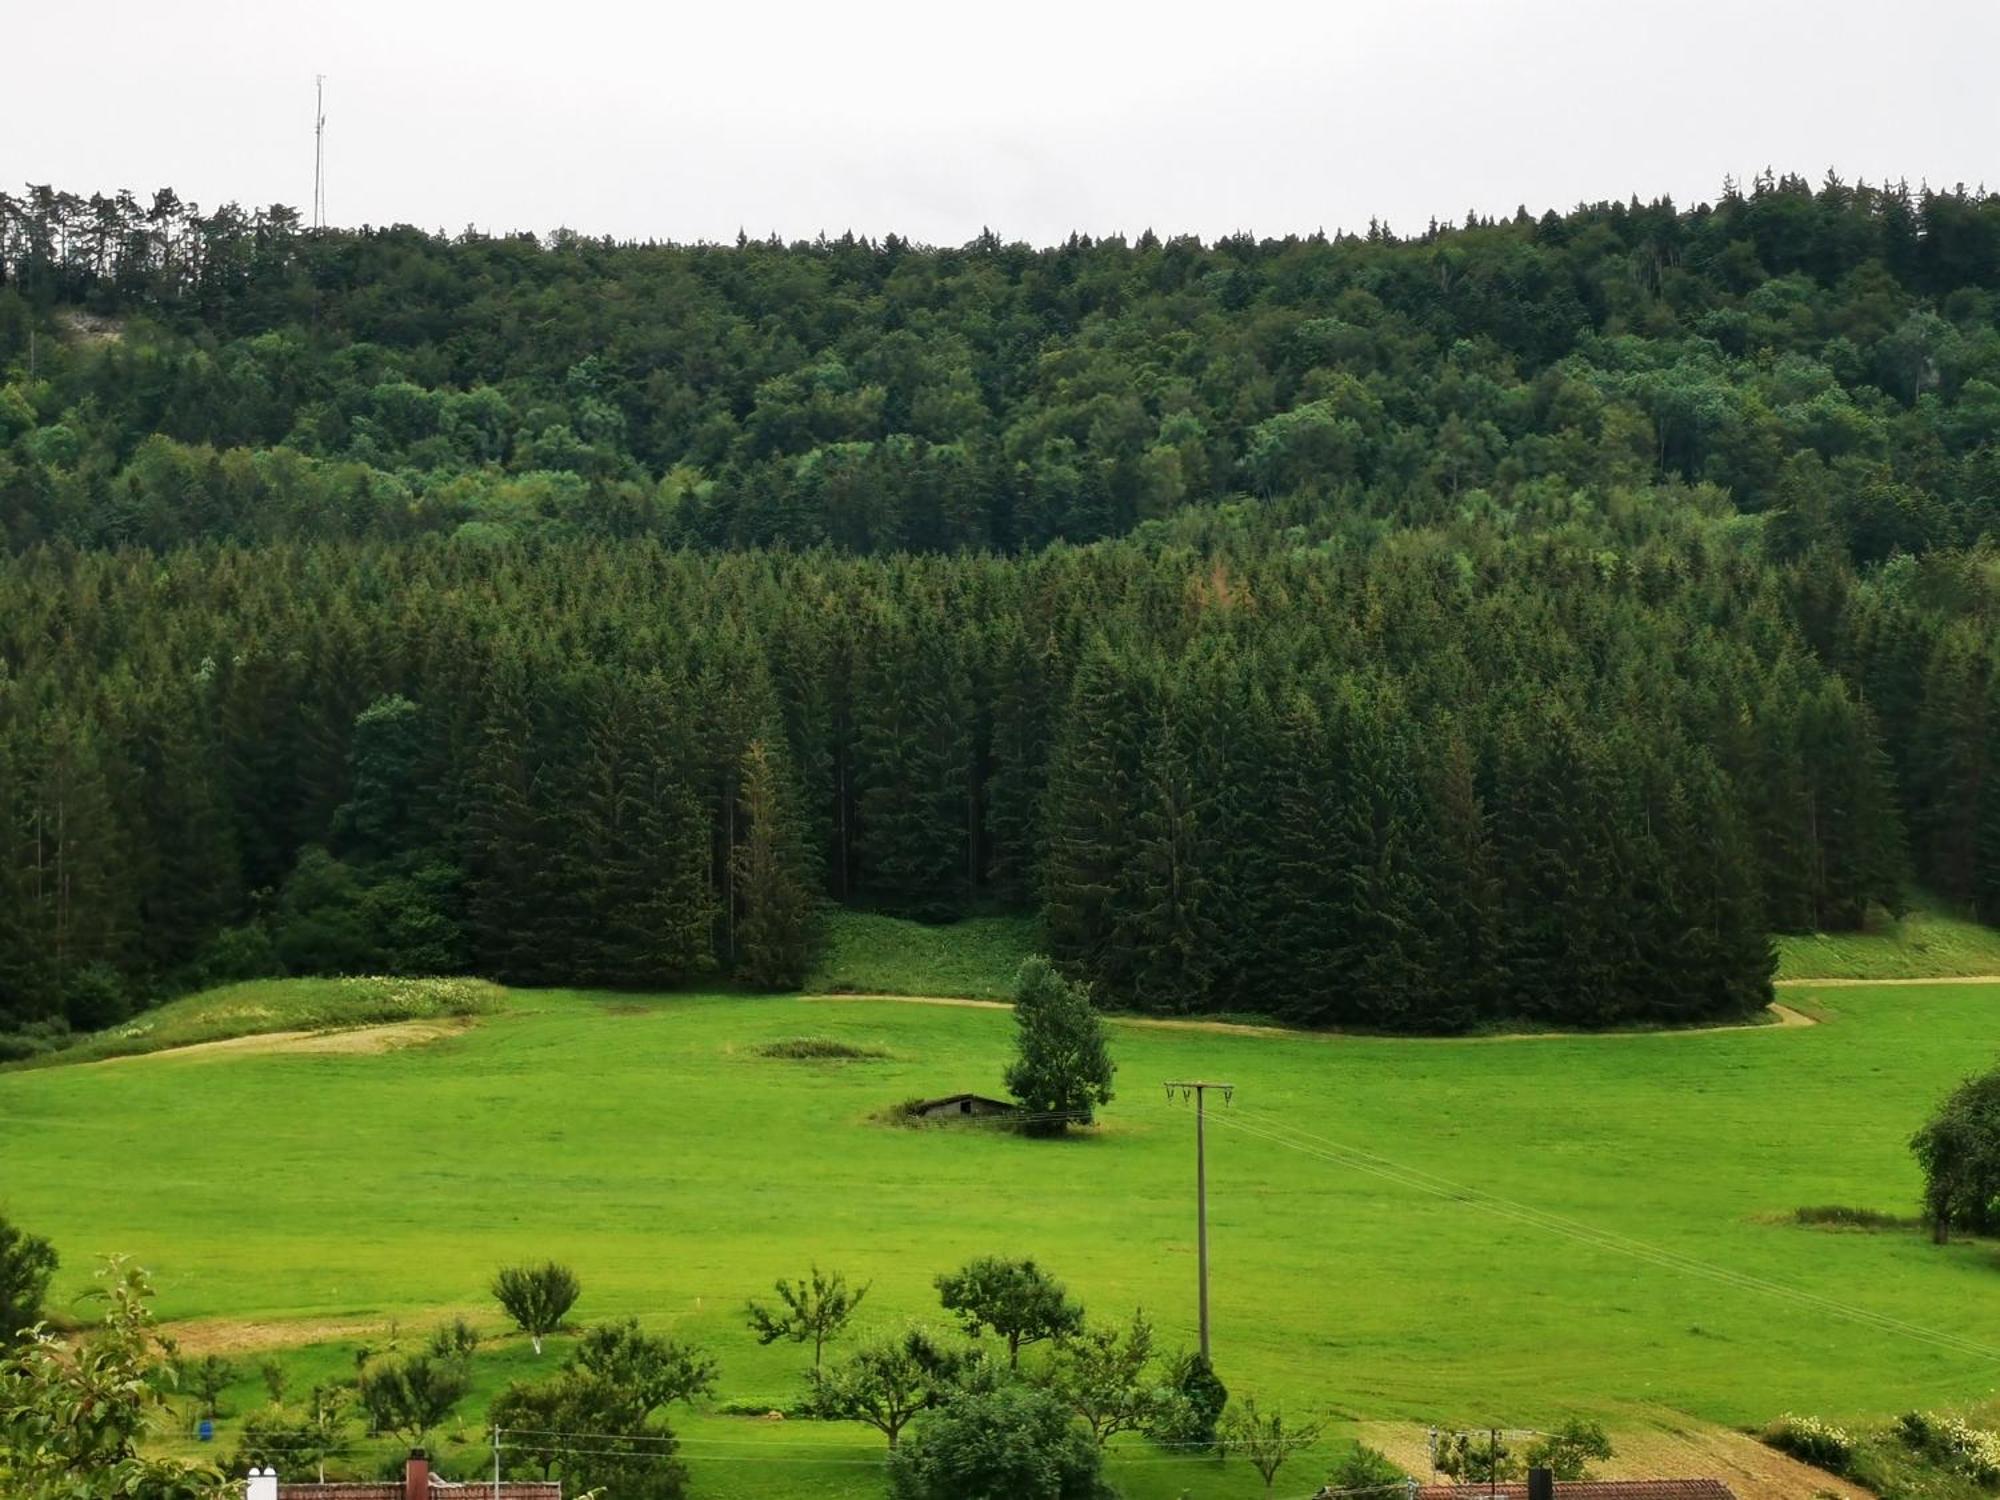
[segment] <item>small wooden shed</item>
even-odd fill
[[[970,1093],[960,1093],[935,1099],[925,1100],[910,1107],[910,1113],[913,1117],[930,1120],[945,1120],[961,1118],[981,1118],[1011,1115],[1017,1113],[1017,1106],[1010,1102]]]

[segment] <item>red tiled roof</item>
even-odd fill
[[[1735,1500],[1733,1493],[1721,1480],[1711,1479],[1659,1479],[1555,1481],[1553,1488],[1557,1500]],[[1418,1488],[1418,1500],[1474,1500],[1491,1494],[1498,1500],[1527,1500],[1528,1486],[1521,1482],[1506,1482],[1493,1486],[1482,1483],[1425,1485]]]
[[[369,1482],[281,1482],[278,1487],[279,1500],[405,1500],[405,1483],[401,1480]],[[502,1481],[498,1491],[500,1500],[562,1500],[561,1482],[521,1481]],[[449,1484],[432,1477],[429,1490],[432,1500],[490,1500],[495,1491],[490,1483]]]

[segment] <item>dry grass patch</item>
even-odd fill
[[[1607,1423],[1616,1456],[1591,1468],[1594,1476],[1616,1479],[1665,1478],[1716,1478],[1726,1483],[1741,1500],[1811,1500],[1828,1493],[1850,1500],[1871,1500],[1869,1491],[1782,1454],[1746,1433],[1662,1413],[1636,1418],[1622,1427]],[[1358,1425],[1356,1435],[1362,1441],[1380,1449],[1406,1471],[1422,1479],[1429,1473],[1427,1428],[1421,1424],[1365,1422]]]
[[[235,1056],[270,1054],[367,1055],[384,1053],[429,1044],[466,1031],[476,1024],[476,1018],[470,1016],[328,1030],[268,1032],[190,1044],[150,1053],[115,1056],[99,1060],[91,1066],[127,1064],[152,1058],[217,1054]]]

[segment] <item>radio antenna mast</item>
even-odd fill
[[[324,137],[325,119],[323,101],[324,74],[316,74],[315,173],[313,207],[313,226],[316,231],[324,228],[325,208],[323,176]]]

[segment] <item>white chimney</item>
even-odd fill
[[[278,1474],[273,1468],[251,1468],[245,1482],[244,1500],[278,1500]]]

